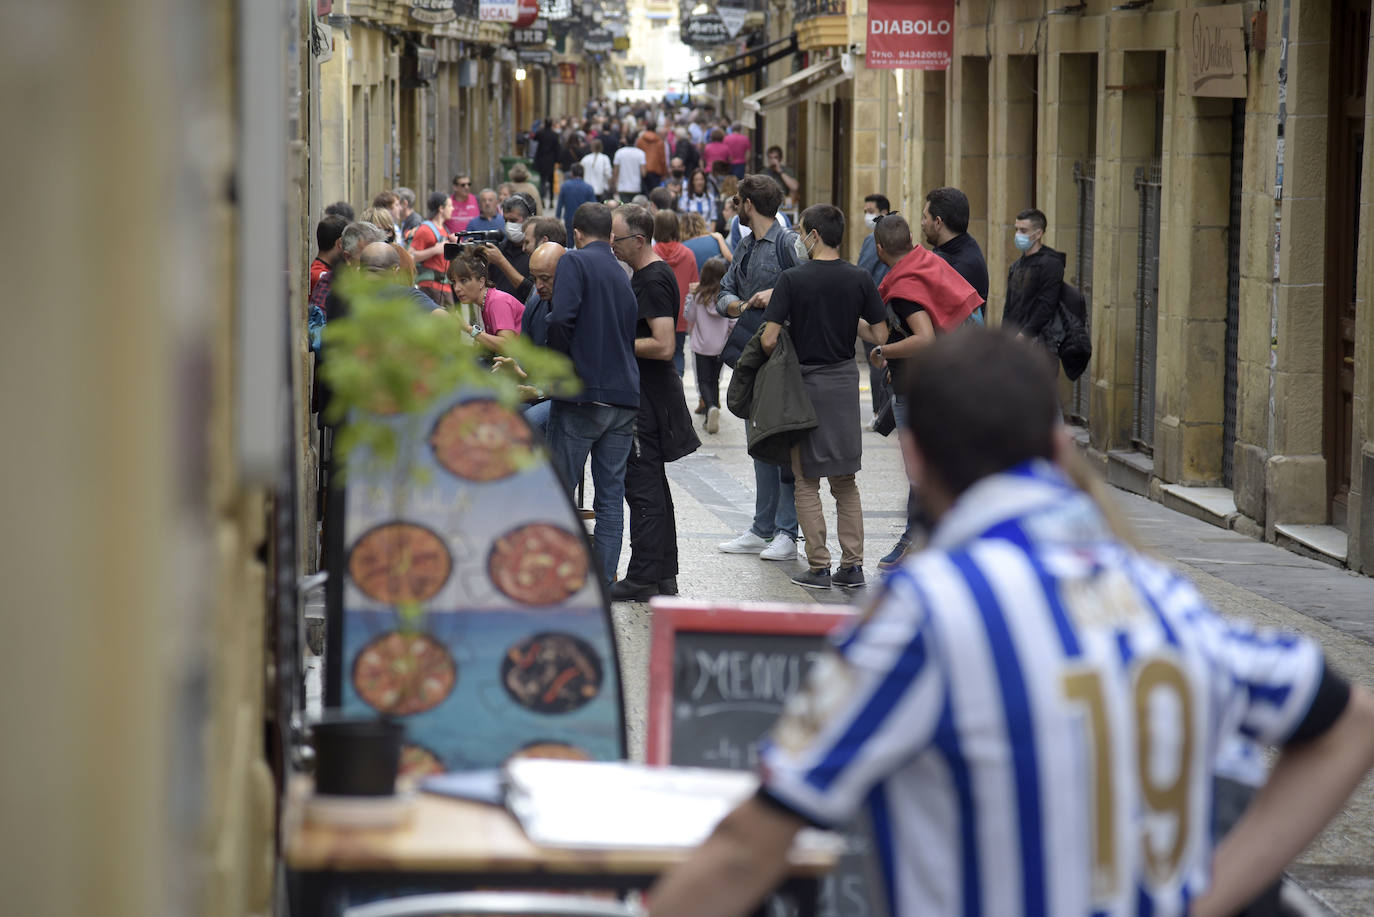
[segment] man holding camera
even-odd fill
[[[523,193],[515,193],[502,204],[503,226],[503,237],[499,243],[486,242],[477,250],[489,264],[489,277],[491,286],[524,302],[533,290],[533,284],[529,276],[530,256],[526,244],[526,223],[534,212],[534,202]]]

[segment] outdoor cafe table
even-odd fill
[[[408,823],[392,829],[342,828],[309,823],[304,812],[313,788],[309,777],[296,777],[289,783],[282,824],[283,857],[289,874],[293,917],[335,917],[361,896],[484,889],[593,889],[618,893],[647,889],[660,875],[686,859],[692,848],[576,848],[539,846],[530,841],[517,821],[505,807],[419,792]],[[794,847],[789,855],[790,871],[779,892],[795,902],[800,917],[815,917],[822,877],[834,868],[837,854],[829,850]]]

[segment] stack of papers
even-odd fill
[[[720,770],[645,766],[636,764],[522,759],[506,765],[507,805],[533,843],[550,847],[643,849],[693,848],[705,840],[724,816],[758,789],[758,779],[752,773]],[[840,850],[844,843],[838,835],[807,829],[798,840],[800,846]]]

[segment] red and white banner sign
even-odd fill
[[[945,70],[950,66],[953,54],[955,9],[954,0],[868,0],[868,14],[866,67],[871,68],[898,68],[928,70]]]
[[[484,22],[500,22],[515,23],[520,17],[519,0],[480,0],[479,11],[480,20]]]

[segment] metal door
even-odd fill
[[[1359,213],[1364,139],[1365,92],[1370,30],[1370,0],[1339,0],[1332,6],[1332,35],[1330,57],[1330,116],[1328,121],[1327,256],[1325,283],[1325,408],[1325,447],[1332,524],[1345,527],[1353,448],[1353,406]]]
[[[1139,197],[1136,302],[1136,322],[1134,381],[1133,444],[1142,452],[1152,455],[1155,429],[1155,400],[1161,211],[1161,164],[1157,160],[1145,168],[1135,169],[1135,184]]]
[[[1234,477],[1233,456],[1236,437],[1238,374],[1238,335],[1240,288],[1240,230],[1242,211],[1244,133],[1245,129],[1245,100],[1237,99],[1233,103],[1230,163],[1230,210],[1227,237],[1228,254],[1227,301],[1225,340],[1223,445],[1222,464],[1223,483],[1227,487],[1233,487]]]
[[[1092,318],[1093,256],[1095,199],[1095,164],[1091,161],[1076,161],[1073,166],[1073,177],[1077,191],[1076,252],[1074,283],[1083,294],[1085,304],[1087,329],[1091,332]],[[1091,383],[1090,374],[1086,373],[1074,382],[1069,414],[1071,419],[1087,425],[1090,418],[1090,405]]]

